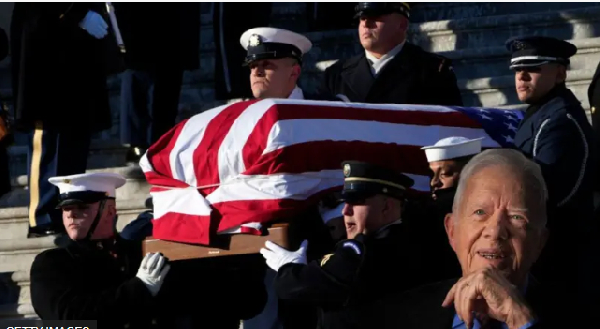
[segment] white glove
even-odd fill
[[[289,263],[307,264],[306,254],[307,242],[305,239],[297,251],[289,251],[270,241],[265,242],[265,248],[261,248],[260,252],[266,260],[267,265],[271,268],[276,271],[282,266]]]
[[[79,24],[80,27],[88,32],[89,34],[98,39],[102,39],[104,37],[108,34],[108,25],[100,14],[90,10],[87,13],[83,20]]]
[[[167,274],[170,269],[170,265],[166,263],[166,258],[159,253],[148,253],[142,261],[137,273],[136,277],[140,279],[146,286],[152,295],[153,296],[157,295]]]

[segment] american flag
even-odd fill
[[[429,191],[428,165],[422,148],[448,136],[463,136],[469,138],[484,137],[483,148],[513,147],[512,140],[523,114],[519,111],[495,109],[434,106],[365,104],[282,99],[271,99],[259,101],[248,101],[214,108],[179,123],[148,149],[140,164],[151,187],[154,209],[154,237],[158,239],[200,244],[210,244],[211,232],[221,234],[244,233],[260,234],[261,223],[295,214],[309,206],[316,204],[324,194],[340,190],[343,185],[342,162],[346,160],[366,161],[394,168],[413,177],[416,191]]]

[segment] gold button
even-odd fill
[[[121,267],[120,269],[123,273],[125,271],[125,267]]]
[[[596,109],[595,108],[593,105],[591,108],[591,114],[594,114]]]
[[[157,320],[156,319],[152,319],[152,324],[155,325],[157,324]]]
[[[128,324],[127,322],[124,326],[125,329],[129,328],[130,326],[129,322]]]

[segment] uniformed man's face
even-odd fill
[[[521,175],[505,166],[498,165],[485,168],[471,176],[453,214],[448,214],[445,220],[445,226],[451,244],[461,265],[464,276],[483,268],[494,268],[500,270],[515,284],[523,283],[530,268],[539,255],[546,240],[545,219],[545,206],[537,193],[528,192]]]
[[[395,46],[405,40],[405,36],[408,26],[408,21],[405,16],[396,13],[372,17],[364,16],[360,18],[359,31],[359,37],[363,48],[370,52],[383,55],[389,51]]]
[[[519,100],[527,104],[534,104],[547,94],[552,89],[558,84],[564,82],[566,78],[566,69],[564,66],[556,64],[545,64],[543,65],[534,67],[516,68],[515,71],[515,80],[516,90]]]
[[[250,80],[253,96],[258,99],[277,98],[288,98],[295,86],[300,73],[300,67],[295,60],[288,58],[278,59],[258,60],[249,64],[250,72]]]
[[[63,216],[63,223],[70,238],[74,240],[78,240],[86,238],[89,230],[98,212],[100,202],[89,204],[79,204],[66,206],[62,208]],[[107,200],[104,208],[102,217],[97,225],[91,238],[95,240],[112,238],[114,234],[113,229],[113,220],[116,214],[114,200]]]
[[[445,160],[439,161],[430,162],[429,165],[431,172],[431,182],[430,180],[431,191],[434,192],[440,189],[452,188],[458,183],[460,172],[462,169],[463,165],[454,160]],[[435,194],[433,194],[434,200],[435,198]]]
[[[400,219],[400,201],[383,195],[378,195],[351,203],[346,203],[342,211],[346,228],[347,237],[350,239],[355,238],[357,234],[362,233],[367,235],[375,233],[382,227],[396,220]]]

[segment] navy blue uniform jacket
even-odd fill
[[[540,258],[534,267],[533,274],[541,281],[584,282],[582,276],[589,272],[590,260],[585,260],[583,253],[589,251],[592,227],[593,197],[596,151],[592,128],[580,103],[573,93],[564,84],[556,87],[537,104],[532,105],[527,109],[525,118],[521,123],[515,137],[515,145],[528,156],[532,158],[540,165],[549,192],[548,211],[548,226],[550,236]],[[575,278],[577,265],[579,268],[579,279]],[[583,286],[582,293],[586,290]]]

